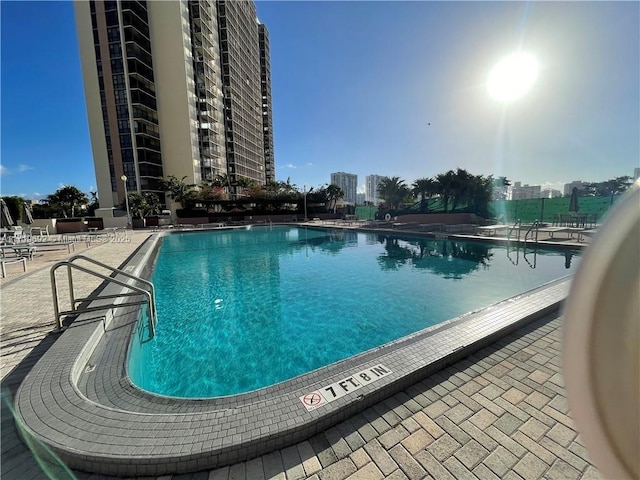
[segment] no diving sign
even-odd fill
[[[304,405],[308,410],[312,410],[326,403],[326,401],[318,391],[315,391],[300,397]]]
[[[322,388],[299,397],[301,401],[307,410],[311,411],[336,399],[349,394],[363,387],[364,386],[392,373],[390,369],[379,363],[378,365],[368,368],[356,374]]]

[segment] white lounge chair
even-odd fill
[[[27,272],[26,257],[13,257],[11,258],[4,258],[0,259],[0,270],[2,275],[2,279],[6,277],[6,265],[14,263],[22,263],[24,272]]]

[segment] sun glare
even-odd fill
[[[495,99],[502,102],[509,102],[518,99],[528,92],[531,87],[536,81],[538,73],[538,63],[532,55],[518,52],[510,55],[501,60],[492,70],[489,75],[487,85],[490,95]]]

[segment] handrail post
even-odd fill
[[[75,300],[74,289],[73,283],[71,266],[67,264],[67,271],[68,281],[69,291],[71,306],[71,310],[76,310]]]
[[[57,291],[57,286],[55,274],[55,270],[53,268],[50,273],[53,301],[55,320],[57,327],[57,331],[62,331],[62,323],[60,318],[58,298]]]

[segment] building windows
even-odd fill
[[[132,146],[132,140],[130,135],[120,135],[120,144],[121,148],[131,148]]]
[[[111,62],[111,67],[112,73],[116,74],[119,73],[124,73],[124,69],[122,60],[123,59],[120,58],[116,59],[112,59]]]

